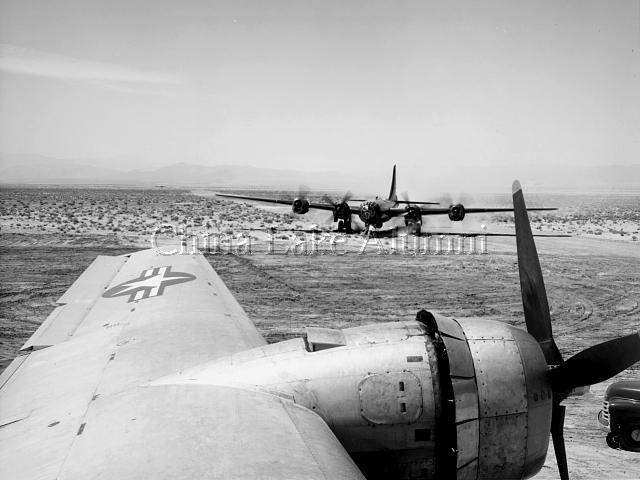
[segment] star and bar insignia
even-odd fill
[[[112,298],[122,296],[129,296],[128,302],[132,302],[148,298],[162,295],[167,286],[174,285],[194,280],[196,277],[190,273],[180,272],[171,272],[171,266],[168,266],[151,268],[143,271],[138,278],[124,282],[104,292],[102,296],[106,298]]]

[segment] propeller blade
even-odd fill
[[[559,391],[568,391],[576,387],[590,385],[604,381],[614,376],[640,360],[640,335],[637,333],[607,341],[588,348],[570,358],[560,366],[549,371],[549,380],[554,390]]]
[[[342,197],[340,200],[331,197],[327,194],[322,195],[322,201],[327,204],[334,206],[345,202],[349,202],[352,198],[352,196],[353,196],[351,191],[347,191]]]
[[[306,199],[308,198],[309,188],[303,185],[299,185],[298,189],[296,193],[288,192],[281,195],[282,200],[289,201],[293,202],[292,201],[296,198]]]
[[[552,412],[551,432],[554,449],[561,480],[569,480],[567,459],[563,433],[565,413],[566,407],[554,402]]]
[[[322,201],[327,204],[335,206],[337,202],[332,198],[328,196],[330,195],[324,194],[322,197]]]
[[[562,357],[553,339],[550,312],[544,282],[536,248],[520,183],[516,179],[512,187],[515,224],[519,273],[524,313],[527,331],[539,342],[548,365],[558,365],[562,363]]]

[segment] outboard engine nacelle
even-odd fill
[[[345,202],[335,204],[333,212],[334,222],[341,220],[350,220],[351,216],[351,211],[349,205]]]
[[[309,201],[303,198],[295,198],[292,203],[292,211],[297,214],[304,214],[308,212],[309,210]]]
[[[295,399],[295,403],[319,414],[331,428],[367,478],[374,480],[391,478],[405,480],[527,478],[537,473],[543,466],[549,440],[552,400],[544,356],[536,340],[525,332],[502,322],[477,319],[453,319],[422,310],[415,320],[354,327],[341,330],[308,326],[305,337],[263,346],[214,360],[203,367],[178,374],[178,381],[189,383],[200,377],[202,383],[281,393]]]
[[[449,206],[448,218],[452,221],[462,221],[465,217],[465,209],[463,205],[459,203],[453,204]]]

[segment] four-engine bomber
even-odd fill
[[[410,201],[409,199],[399,200],[396,191],[396,168],[394,164],[390,191],[386,198],[376,197],[370,200],[356,200],[351,198],[351,194],[347,192],[341,199],[335,200],[324,194],[322,202],[313,202],[308,199],[305,194],[300,194],[291,200],[224,193],[217,193],[218,196],[272,203],[290,205],[293,213],[298,214],[306,214],[311,209],[331,211],[338,230],[348,233],[352,233],[352,217],[356,215],[364,225],[366,230],[373,228],[382,228],[383,224],[394,218],[404,218],[405,226],[410,227],[412,233],[420,234],[423,222],[423,216],[436,215],[447,215],[451,221],[460,222],[464,220],[467,214],[501,212],[511,212],[513,208],[474,208],[466,207],[460,203],[454,203],[446,207],[432,207],[428,205],[439,205],[439,202]],[[555,210],[557,208],[529,208],[536,211]],[[350,205],[349,202],[361,202],[358,206]]]

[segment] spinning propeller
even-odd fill
[[[321,198],[323,202],[332,206],[333,210],[332,216],[327,219],[327,222],[331,221],[336,222],[343,221],[344,229],[349,233],[353,232],[352,223],[352,217],[350,207],[348,203],[350,201],[362,201],[360,200],[352,200],[352,192],[348,191],[338,200],[326,194]]]
[[[551,433],[561,480],[568,480],[568,467],[563,435],[565,408],[561,403],[568,395],[573,388],[590,385],[607,380],[640,360],[640,337],[637,333],[604,342],[588,348],[564,361],[553,338],[551,320],[545,286],[521,187],[517,180],[512,186],[519,273],[522,298],[527,331],[539,342],[549,368],[548,376],[553,392],[553,399]]]
[[[348,190],[339,200],[333,197],[331,197],[327,194],[322,195],[322,201],[335,207],[343,203],[349,202],[352,198],[352,193]]]

